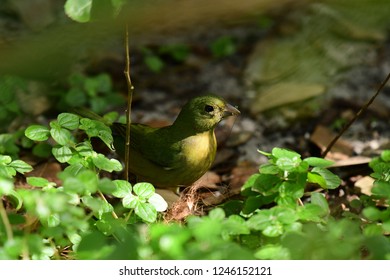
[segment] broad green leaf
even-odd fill
[[[378,208],[374,207],[365,207],[362,212],[364,216],[368,219],[372,221],[376,221],[380,219],[381,217],[381,212]]]
[[[300,220],[305,221],[320,222],[324,212],[322,208],[318,205],[313,204],[309,203],[310,204],[305,204],[303,207],[299,207],[297,213],[298,216]]]
[[[288,158],[294,161],[299,161],[297,160],[301,158],[301,155],[293,151],[285,149],[279,148],[273,148],[272,151],[272,155],[278,159],[283,158]]]
[[[53,139],[59,144],[63,146],[68,145],[73,139],[71,133],[68,129],[63,128],[59,125],[57,121],[52,121],[51,123],[50,121],[51,130],[50,128],[50,133]]]
[[[310,166],[317,167],[321,167],[323,168],[328,167],[334,164],[334,162],[332,161],[321,158],[315,157],[310,157],[303,160],[308,163]]]
[[[242,194],[248,196],[252,193],[254,193],[251,190],[260,174],[254,174],[250,176],[241,188],[241,190]]]
[[[390,182],[380,181],[375,181],[372,189],[372,193],[375,195],[385,198],[390,199]]]
[[[278,210],[279,211],[275,211],[274,216],[276,213],[276,219],[283,224],[291,224],[295,222],[298,218],[296,213],[295,210],[293,210],[289,208],[274,208],[274,210]]]
[[[329,206],[327,201],[324,195],[320,193],[313,192],[311,195],[311,203],[320,207],[322,211],[320,214],[320,215],[324,216],[329,214],[330,212]]]
[[[386,162],[390,162],[390,150],[386,150],[382,152],[380,157],[381,157],[382,160]]]
[[[269,174],[259,174],[256,178],[256,180],[253,185],[252,190],[260,193],[265,196],[272,194],[278,191],[278,189],[279,185],[284,181],[277,176]]]
[[[122,180],[114,180],[113,183],[114,183],[116,188],[112,195],[119,198],[123,198],[128,195],[131,194],[132,190],[132,186],[131,185],[128,181]]]
[[[136,208],[139,203],[141,203],[138,197],[133,195],[133,194],[130,193],[123,197],[122,202],[122,203],[125,208],[129,208],[132,209]]]
[[[326,179],[319,174],[314,173],[310,172],[308,172],[307,177],[307,181],[310,183],[317,184],[323,188],[325,189],[327,186]]]
[[[21,160],[14,160],[8,165],[11,167],[12,167],[18,172],[23,174],[29,172],[33,170],[33,167],[27,163]]]
[[[52,146],[49,144],[45,142],[40,142],[42,143],[39,143],[33,147],[32,152],[34,155],[43,158],[47,158],[51,156],[52,154]]]
[[[314,167],[311,172],[314,173],[316,173],[320,175],[325,179],[326,183],[326,188],[329,189],[334,189],[338,187],[341,183],[341,179],[339,177],[328,170],[320,167]]]
[[[28,184],[32,186],[39,187],[44,187],[48,186],[49,182],[47,179],[40,177],[27,177],[26,179]]]
[[[228,219],[223,220],[223,225],[222,230],[223,234],[232,235],[250,234],[250,230],[246,222],[241,216],[237,215],[232,215],[227,218]]]
[[[210,218],[211,219],[217,221],[222,221],[225,217],[226,216],[224,210],[220,208],[214,208],[214,209],[210,211],[208,215]]]
[[[261,165],[259,169],[259,172],[263,174],[270,174],[275,175],[279,173],[280,171],[280,169],[274,164],[270,163],[266,163],[266,164]]]
[[[52,148],[52,152],[54,156],[59,162],[63,163],[67,162],[71,159],[73,154],[71,149],[69,147],[65,146],[62,146],[58,147],[58,146]]]
[[[114,183],[108,178],[103,178],[99,180],[98,184],[98,188],[102,193],[107,194],[111,194],[115,191],[116,187]]]
[[[138,203],[136,207],[135,208],[135,214],[145,221],[150,223],[155,222],[157,217],[157,213],[156,209],[152,204],[148,203]]]
[[[111,129],[101,121],[93,120],[87,118],[83,118],[80,120],[80,124],[79,128],[85,131],[88,136],[91,137],[99,137],[111,150],[115,150],[113,144],[113,139]]]
[[[91,17],[92,0],[67,0],[64,7],[65,9],[65,13],[72,19],[78,22],[84,23],[89,21]]]
[[[168,207],[168,203],[166,202],[162,196],[156,193],[154,193],[148,200],[148,202],[154,206],[157,212],[162,212],[166,211]]]
[[[32,140],[37,141],[45,141],[49,138],[50,134],[50,130],[46,127],[41,125],[30,125],[25,131],[25,136]]]
[[[0,164],[0,177],[12,178],[13,177],[16,175],[16,171],[13,167],[5,166],[1,166]]]
[[[268,244],[264,246],[263,246],[256,252],[255,253],[255,257],[259,259],[270,260],[286,260],[290,259],[290,253],[288,249],[281,246],[281,245],[272,244]]]
[[[133,190],[135,194],[141,198],[146,200],[150,198],[155,192],[155,189],[153,185],[149,183],[138,183],[133,186]]]
[[[0,155],[0,164],[8,165],[9,164],[12,162],[12,158],[10,156],[6,155]]]
[[[295,171],[301,162],[300,158],[295,158],[281,157],[276,160],[276,164],[281,170],[290,172]]]
[[[67,129],[72,130],[74,130],[78,128],[79,123],[79,119],[80,119],[77,115],[69,113],[62,113],[58,115],[57,119],[60,126]]]
[[[0,176],[0,197],[4,195],[8,195],[11,194],[14,188],[14,185],[11,179]],[[2,203],[1,201],[0,203]]]
[[[267,226],[262,232],[265,236],[272,237],[276,237],[282,235],[284,231],[283,229],[283,225],[280,223],[274,223],[274,224]]]
[[[92,160],[96,167],[102,170],[108,171],[109,172],[116,171],[120,171],[122,170],[122,166],[120,162],[118,160],[114,159],[110,159],[106,158],[103,154],[97,154],[97,156],[92,158]]]
[[[85,141],[76,146],[76,150],[81,156],[86,157],[90,157],[96,154],[93,150],[93,148],[90,142],[89,141]]]
[[[272,224],[273,219],[273,215],[271,211],[272,210],[261,210],[255,214],[248,219],[247,224],[249,227],[250,228],[256,230],[263,230],[268,226]]]

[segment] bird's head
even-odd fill
[[[189,128],[195,129],[196,132],[203,132],[214,128],[222,119],[226,117],[240,114],[240,111],[228,103],[220,97],[212,95],[206,95],[193,98],[183,107],[180,113],[175,122],[176,125],[181,125],[186,126]]]

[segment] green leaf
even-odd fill
[[[322,158],[314,157],[310,157],[303,160],[308,163],[310,166],[317,167],[321,167],[323,168],[328,167],[334,164],[334,162],[332,161],[327,160]]]
[[[278,159],[283,158],[287,158],[296,161],[301,158],[301,155],[293,151],[285,149],[279,148],[273,148],[272,151],[272,155],[276,158]]]
[[[51,156],[52,154],[52,146],[49,144],[45,142],[40,142],[42,143],[39,143],[33,147],[32,152],[34,155],[43,158],[47,158]]]
[[[59,144],[63,146],[68,145],[72,140],[73,139],[71,133],[68,129],[62,128],[57,121],[54,121],[50,122],[50,124],[51,130],[50,128],[50,133],[53,139]]]
[[[368,219],[372,221],[378,221],[381,217],[381,211],[375,207],[365,207],[362,212],[364,216]]]
[[[267,227],[272,224],[273,219],[271,210],[267,210],[261,210],[249,218],[247,222],[248,227],[255,230],[263,230]]]
[[[326,183],[326,188],[329,189],[334,189],[338,187],[341,183],[341,179],[339,177],[328,170],[320,167],[314,167],[311,172],[314,173],[316,173],[320,175],[325,179]]]
[[[390,197],[390,184],[389,182],[381,181],[375,181],[372,189],[372,193],[375,195],[385,198],[389,199]]]
[[[281,246],[281,245],[272,244],[268,244],[264,246],[263,246],[255,253],[255,257],[259,259],[270,260],[286,260],[290,259],[290,253],[288,249]]]
[[[309,203],[311,204],[306,204],[302,207],[299,207],[297,213],[299,219],[303,221],[306,221],[319,222],[322,220],[321,217],[323,213],[323,209],[318,205],[313,204]]]
[[[5,165],[7,165],[11,163],[12,162],[12,158],[10,156],[6,155],[0,155],[0,164]]]
[[[283,225],[279,223],[274,223],[274,224],[267,226],[262,232],[265,236],[272,237],[276,237],[282,235],[284,231],[283,229]]]
[[[0,177],[12,178],[13,177],[16,175],[16,170],[14,168],[7,166],[1,166],[0,164]]]
[[[211,219],[217,221],[222,221],[225,217],[226,216],[224,210],[221,208],[215,208],[211,210],[208,215],[210,218]]]
[[[132,209],[136,208],[139,203],[141,203],[139,198],[136,196],[130,193],[123,197],[122,202],[122,203],[125,208],[129,208]]]
[[[80,124],[79,128],[85,131],[88,136],[91,137],[99,137],[111,150],[115,150],[113,146],[113,139],[111,129],[101,121],[93,120],[87,118],[83,118],[80,120]]]
[[[138,183],[133,186],[133,190],[135,194],[139,196],[141,198],[146,200],[150,198],[155,192],[155,189],[153,185],[149,183]]]
[[[26,179],[28,184],[32,186],[39,187],[45,187],[49,185],[49,181],[47,179],[40,177],[27,177]]]
[[[301,163],[301,159],[296,157],[292,159],[287,157],[277,158],[276,164],[281,170],[290,172],[295,171],[300,164]]]
[[[162,212],[166,211],[168,207],[168,203],[166,202],[162,196],[156,193],[154,193],[148,200],[149,203],[154,206],[157,212]]]
[[[74,130],[78,128],[79,124],[79,119],[80,119],[77,115],[69,113],[62,113],[58,115],[57,119],[60,126],[67,129],[72,130]]]
[[[18,172],[23,174],[29,172],[33,170],[33,167],[27,163],[21,160],[14,160],[8,165],[11,167],[12,167]]]
[[[236,235],[249,234],[250,232],[249,228],[246,223],[244,219],[240,216],[236,215],[232,215],[223,221],[222,233],[228,235]]]
[[[325,189],[327,186],[326,179],[319,174],[314,173],[310,172],[308,172],[307,177],[307,181],[310,183],[317,184],[323,188]]]
[[[1,176],[0,177],[0,197],[4,195],[8,195],[11,194],[14,188],[14,185],[11,179],[5,178]],[[1,201],[0,203],[2,203]]]
[[[90,20],[91,16],[92,0],[67,0],[64,7],[65,8],[65,12],[70,18],[74,20],[82,23],[87,22]]]
[[[212,43],[210,47],[214,57],[219,58],[232,55],[236,52],[236,45],[232,38],[228,36],[223,36],[212,42]]]
[[[131,194],[132,190],[132,186],[131,185],[128,181],[122,180],[114,180],[113,183],[114,183],[116,188],[115,191],[113,191],[112,195],[119,198],[123,198],[128,195]]]
[[[157,213],[156,208],[152,205],[148,203],[138,203],[136,207],[135,208],[135,214],[145,221],[150,223],[155,222],[155,221],[157,217]]]
[[[50,134],[50,130],[46,127],[41,125],[30,125],[25,131],[25,136],[30,139],[36,141],[45,141],[49,138]]]
[[[380,157],[381,157],[382,160],[386,162],[390,162],[390,150],[386,150],[382,152]]]
[[[329,206],[327,201],[324,195],[320,193],[313,192],[311,195],[311,203],[320,207],[322,211],[320,214],[320,215],[324,216],[329,214],[330,212]]]
[[[98,188],[102,193],[107,194],[112,194],[116,189],[116,187],[114,183],[108,178],[103,178],[99,180],[98,184]]]
[[[256,178],[256,180],[252,188],[252,190],[260,193],[265,196],[267,196],[274,193],[278,191],[278,186],[284,181],[277,176],[270,174],[259,174]]]
[[[67,162],[71,159],[73,154],[71,149],[69,147],[65,146],[60,146],[62,147],[54,147],[52,148],[52,152],[54,156],[59,162],[63,163]]]
[[[271,163],[267,163],[262,165],[261,165],[259,169],[259,172],[263,174],[270,174],[274,175],[279,174],[280,170],[275,164]]]
[[[95,152],[94,152],[93,148],[90,142],[89,141],[85,141],[76,146],[76,150],[81,156],[86,157],[91,157],[95,155],[97,153]]]
[[[148,67],[148,68],[154,72],[158,73],[159,72],[163,69],[165,64],[163,60],[158,56],[157,55],[149,54],[144,57],[144,62]]]
[[[97,154],[97,156],[92,158],[92,160],[96,167],[102,170],[108,171],[109,172],[116,171],[120,171],[122,170],[122,166],[120,162],[118,160],[114,159],[110,159],[106,158],[103,154]]]

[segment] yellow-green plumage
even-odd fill
[[[190,100],[182,109],[176,120],[172,125],[160,128],[154,128],[140,124],[132,124],[130,134],[130,162],[129,166],[130,172],[136,176],[138,181],[146,181],[151,183],[158,187],[165,188],[181,186],[187,186],[193,183],[203,175],[211,166],[215,158],[217,148],[217,144],[214,132],[215,126],[225,117],[239,114],[238,110],[225,102],[222,98],[214,96],[201,96]],[[120,155],[124,155],[124,138],[126,127],[122,124],[114,123],[112,127],[115,141],[114,145]]]

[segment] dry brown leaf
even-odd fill
[[[355,182],[354,186],[360,189],[360,192],[366,195],[371,196],[372,193],[371,190],[373,186],[374,181],[375,181],[372,177],[368,176],[365,176]]]
[[[331,130],[324,126],[318,125],[313,132],[310,138],[311,141],[318,146],[321,150],[323,152],[326,148],[335,137],[336,136]],[[335,161],[348,159],[353,153],[353,148],[350,143],[342,139],[339,139],[332,148],[330,152],[328,153],[327,158]]]

